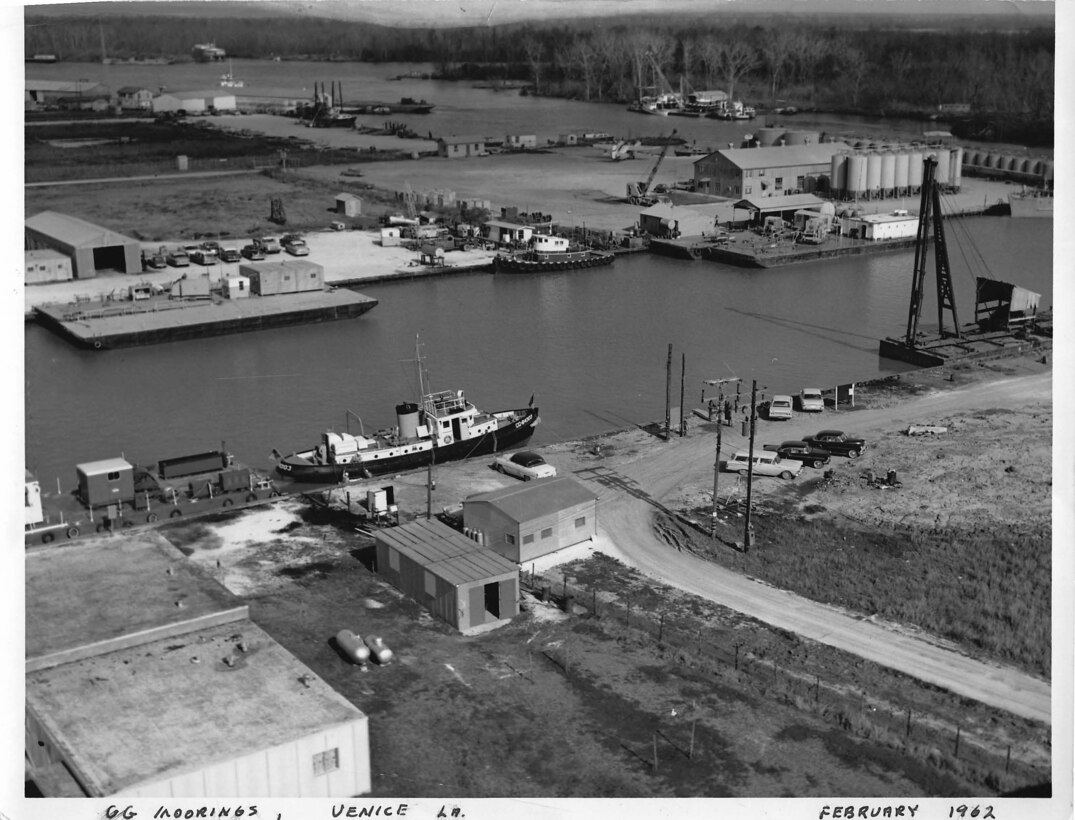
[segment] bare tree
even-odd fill
[[[530,34],[522,39],[522,48],[530,65],[532,73],[535,93],[540,94],[541,90],[540,84],[542,65],[542,58],[544,54],[544,43],[532,34]]]
[[[754,49],[744,42],[737,40],[731,43],[723,43],[716,48],[716,63],[725,80],[729,99],[734,99],[734,91],[737,80],[758,65],[758,56]]]
[[[862,50],[854,46],[846,45],[839,51],[842,73],[851,89],[851,101],[854,106],[858,105],[863,81],[868,73],[869,69],[869,64],[865,54]]]
[[[782,75],[791,66],[794,52],[794,36],[785,30],[767,31],[759,48],[761,58],[768,72],[770,81],[771,103],[775,104],[777,93]]]

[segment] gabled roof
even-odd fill
[[[375,532],[375,539],[393,548],[427,570],[455,586],[480,581],[519,571],[515,563],[495,552],[481,546],[457,531],[437,520],[419,519],[411,523]]]
[[[454,136],[449,136],[441,137],[439,140],[447,145],[484,143],[487,139],[483,136]]]
[[[735,202],[735,207],[765,212],[780,211],[803,208],[810,208],[819,206],[826,201],[812,194],[797,194],[775,197],[744,198]]]
[[[464,500],[464,507],[468,504],[490,504],[517,523],[521,523],[540,516],[558,512],[578,504],[591,502],[597,499],[596,494],[569,476],[559,476],[512,485],[501,489],[473,495]]]
[[[78,218],[53,211],[43,211],[25,220],[25,226],[32,229],[75,246],[106,246],[135,243],[139,241],[114,231]]]
[[[118,89],[117,94],[124,95],[130,95],[145,91],[152,93],[151,89],[141,86],[125,86]]]
[[[850,146],[842,142],[827,142],[819,144],[746,148],[721,149],[715,152],[742,170],[783,167],[807,164],[818,164],[830,162],[833,155],[850,150]],[[714,153],[695,161],[700,162],[710,159]]]

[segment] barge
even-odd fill
[[[81,302],[42,305],[35,308],[35,320],[83,349],[103,350],[176,341],[304,324],[357,318],[378,305],[378,300],[348,289],[331,289],[266,296],[251,295],[245,298],[229,298],[213,295],[195,299],[176,299],[169,295],[159,295],[138,301],[115,301]]]

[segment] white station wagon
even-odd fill
[[[786,480],[790,480],[798,475],[803,468],[803,464],[799,461],[781,458],[776,452],[762,450],[753,452],[753,475],[776,476]],[[736,472],[743,476],[747,473],[752,459],[749,451],[737,451],[732,458],[725,463],[725,470],[729,472]]]

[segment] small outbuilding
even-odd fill
[[[336,213],[348,216],[357,216],[362,214],[362,202],[361,198],[351,193],[343,192],[336,195]]]
[[[489,241],[501,245],[526,244],[534,233],[531,226],[508,222],[491,220],[485,223],[486,237]]]
[[[559,476],[515,485],[471,496],[463,502],[464,532],[506,558],[518,564],[594,538],[597,530],[597,495],[570,476]]]
[[[493,551],[485,548],[440,521],[420,519],[401,526],[375,531],[377,572],[392,584],[427,608],[432,614],[466,635],[480,633],[507,623],[519,612],[519,577],[517,565]]]
[[[510,148],[521,150],[529,150],[536,149],[537,145],[537,137],[533,134],[508,134],[505,139],[505,145]]]
[[[285,260],[278,262],[263,262],[256,265],[250,264],[240,264],[238,273],[249,278],[251,294],[266,296],[324,290],[324,271],[321,265],[303,260]]]
[[[483,156],[487,154],[484,137],[472,136],[447,136],[438,140],[438,154],[443,157],[452,158],[479,156]]]
[[[101,271],[114,271],[122,273],[142,273],[141,246],[140,241],[79,218],[52,211],[44,211],[25,219],[25,250],[51,249],[67,256],[72,262],[73,277],[80,279],[93,278]]]
[[[58,251],[50,249],[25,250],[25,260],[24,281],[26,285],[72,280],[73,276],[70,257]]]
[[[113,458],[75,465],[78,479],[78,495],[88,507],[93,508],[129,501],[134,498],[134,469],[132,464],[121,458]]]

